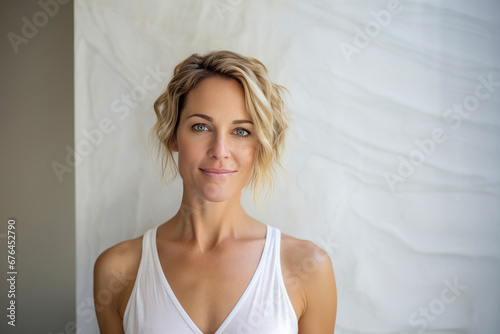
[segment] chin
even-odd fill
[[[204,199],[211,202],[224,202],[233,198],[237,195],[235,192],[230,190],[227,186],[214,183],[206,183],[203,187],[200,192]]]

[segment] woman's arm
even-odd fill
[[[123,274],[123,254],[117,249],[117,245],[103,252],[96,261],[94,267],[94,303],[98,323],[101,334],[124,334],[122,319],[118,311],[121,294],[124,290],[124,285]]]
[[[299,320],[299,334],[333,334],[336,320],[337,302],[337,295],[336,286],[333,268],[331,260],[327,253],[319,247],[313,244],[308,251],[310,254],[309,259],[313,258],[316,262],[316,266],[302,282],[302,286],[305,297],[305,309]]]

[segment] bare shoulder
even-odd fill
[[[133,269],[134,265],[139,263],[142,251],[142,236],[137,238],[123,241],[107,249],[100,254],[95,263],[94,270],[100,273],[107,273],[114,270],[127,271]]]
[[[124,309],[125,301],[130,295],[137,273],[142,253],[142,236],[137,238],[123,241],[103,251],[98,257],[94,265],[94,301],[96,313],[101,332],[109,332],[103,330],[106,328],[113,328],[117,326],[121,326],[121,320]]]
[[[137,238],[123,241],[107,249],[100,254],[95,263],[94,268],[94,279],[96,279],[102,283],[113,283],[114,289],[112,290],[117,290],[116,286],[119,285],[115,282],[118,281],[123,285],[128,281],[134,279],[137,273],[142,253],[142,236]]]
[[[309,274],[308,276],[314,276],[314,273],[321,275],[321,272],[326,272],[333,271],[331,259],[327,252],[310,240],[301,239],[282,233],[281,248],[282,260],[286,263],[284,264],[292,268],[301,269]]]
[[[282,233],[282,240],[281,255],[283,267],[285,284],[291,290],[291,294],[296,301],[294,304],[300,305],[299,333],[333,333],[335,325],[337,305],[337,295],[335,278],[331,259],[327,252],[310,240],[299,239],[289,235]]]

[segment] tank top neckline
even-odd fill
[[[256,269],[250,281],[235,305],[231,310],[222,323],[217,329],[214,334],[220,334],[225,329],[242,305],[256,283],[263,269],[266,257],[269,251],[271,239],[271,226],[266,224],[266,237],[264,246]],[[151,235],[151,244],[153,252],[153,257],[154,265],[158,271],[161,280],[166,288],[167,292],[179,313],[193,331],[197,334],[204,334],[198,327],[187,313],[180,303],[167,280],[160,263],[156,242],[157,226],[153,228]]]

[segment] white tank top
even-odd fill
[[[277,228],[267,225],[266,242],[258,266],[248,286],[232,310],[214,334],[277,334],[298,333],[298,321],[284,284],[281,268],[280,253],[281,231]],[[156,234],[157,226],[145,232],[143,239],[142,254],[138,271],[132,292],[126,307],[123,319],[123,326],[126,334],[138,334],[142,333],[151,334],[204,334],[189,317],[177,299],[165,277],[160,263],[156,245]]]

